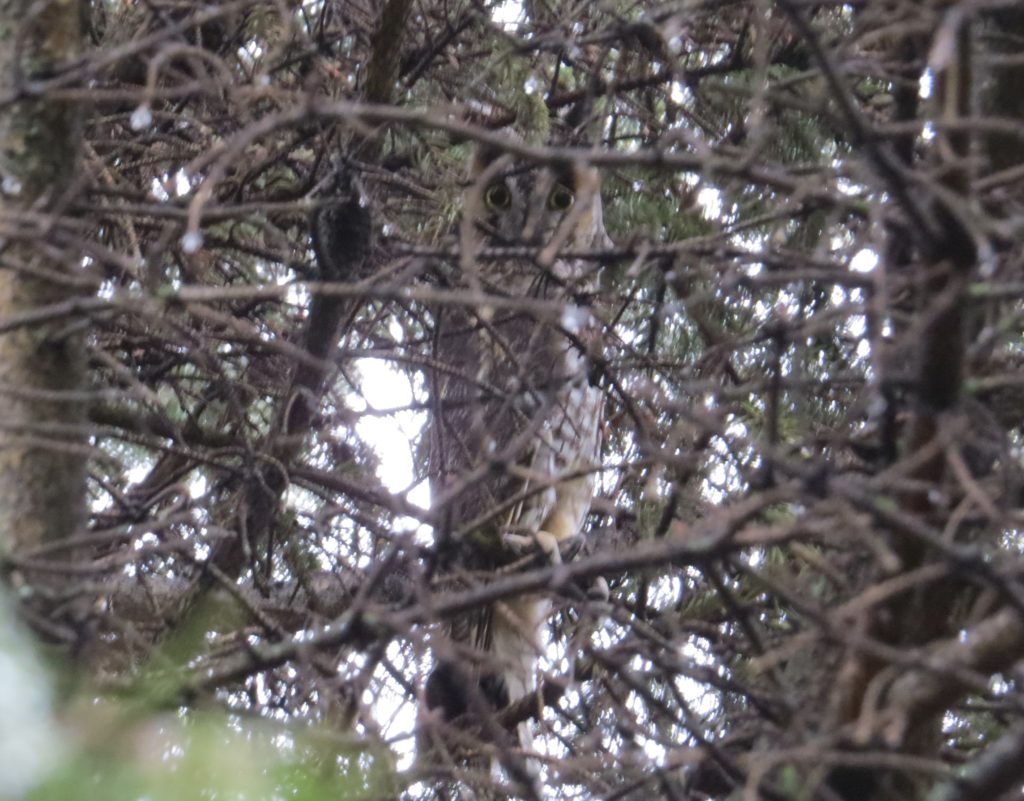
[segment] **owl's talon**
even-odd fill
[[[506,533],[503,538],[505,545],[511,549],[514,553],[520,556],[525,555],[538,548],[549,564],[560,564],[562,560],[559,540],[552,534],[543,530],[539,530],[531,534]]]
[[[589,600],[605,603],[609,601],[610,597],[610,589],[608,583],[601,575],[595,578],[587,589],[587,596]]]
[[[580,552],[584,545],[585,539],[582,535],[577,534],[558,541],[559,550],[561,557],[561,561],[572,561]]]
[[[561,564],[562,560],[559,545],[559,540],[552,534],[543,530],[538,530],[535,535],[536,542],[550,564]]]
[[[503,534],[502,541],[506,547],[518,556],[524,555],[537,544],[532,536],[508,532]]]

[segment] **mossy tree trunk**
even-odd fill
[[[53,0],[49,2],[6,0],[0,3],[0,170],[2,174],[0,217],[5,242],[0,250],[0,531],[0,547],[11,553],[69,536],[80,523],[84,506],[85,409],[81,393],[85,373],[81,326],[74,313],[76,299],[82,292],[81,258],[72,247],[61,247],[61,208],[66,204],[77,166],[80,135],[77,108],[48,89],[58,83],[81,48],[81,0]]]

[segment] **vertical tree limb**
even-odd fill
[[[4,397],[0,413],[0,547],[16,550],[63,538],[78,528],[82,518],[85,483],[84,430],[85,408],[60,398],[60,393],[78,390],[84,382],[84,356],[79,328],[64,319],[41,326],[19,328],[0,335],[0,384],[23,390],[17,397]],[[0,82],[19,98],[0,113],[0,169],[2,176],[0,215],[12,219],[25,212],[57,212],[78,165],[79,136],[78,111],[71,103],[32,94],[32,82],[51,76],[80,52],[81,16],[79,0],[26,1],[0,1]],[[39,247],[48,232],[40,226],[37,236],[7,242],[0,250],[0,318],[69,299],[79,292],[73,279],[79,267],[77,255]]]

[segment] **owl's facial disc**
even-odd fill
[[[595,170],[572,163],[545,165],[524,163],[509,155],[480,151],[471,166],[470,178],[475,180],[467,190],[465,254],[471,254],[487,247],[524,246],[537,249],[537,256],[504,264],[507,271],[530,275],[536,272],[535,268],[552,269],[563,278],[578,274],[582,266],[575,262],[559,260],[559,253],[578,247],[587,248],[596,240],[601,224],[599,181]]]

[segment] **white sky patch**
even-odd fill
[[[870,353],[870,343],[866,340],[867,328],[867,317],[862,314],[851,314],[845,321],[844,326],[846,333],[852,338],[857,340],[856,353],[861,358],[866,358]],[[838,285],[832,288],[830,299],[834,306],[841,307],[848,303],[858,304],[863,303],[863,294],[859,289],[850,290]],[[850,269],[859,272],[868,272],[874,268],[877,258],[873,251],[863,250],[855,255],[855,259],[862,254],[869,254],[873,259],[870,264],[862,265],[858,268],[851,263]]]
[[[379,359],[360,359],[357,364],[362,379],[360,388],[367,407],[360,415],[357,430],[361,438],[373,447],[379,458],[378,477],[392,493],[404,494],[408,501],[424,508],[430,506],[429,487],[425,480],[415,484],[416,478],[413,445],[425,423],[425,413],[409,410],[415,399],[415,393],[409,376],[395,369],[389,362]],[[419,522],[410,518],[396,520],[397,530],[409,530],[419,527]]]
[[[263,55],[264,51],[262,47],[255,41],[250,41],[237,49],[237,55],[242,62],[250,66],[255,65]]]
[[[863,273],[870,273],[878,266],[878,254],[874,251],[866,248],[860,250],[854,254],[849,263],[849,269],[854,272]]]
[[[292,276],[282,272],[278,277],[278,285],[284,285],[289,284],[285,292],[284,299],[286,303],[305,308],[309,308],[310,292],[304,285],[292,283]]]
[[[128,488],[144,480],[149,474],[156,462],[145,459],[128,468],[125,472],[125,476],[128,481]]]
[[[371,692],[368,704],[374,708],[375,719],[380,723],[385,734],[392,742],[392,747],[398,755],[397,769],[401,771],[411,768],[415,759],[415,740],[414,735],[417,722],[417,713],[416,706],[402,688],[396,687],[388,675],[379,668],[378,675],[382,680],[382,691],[375,695]],[[387,648],[387,657],[390,662],[400,668],[407,676],[414,671],[414,666],[410,664],[399,642],[390,642]]]
[[[934,79],[933,74],[931,70],[926,70],[921,76],[919,80],[919,97],[926,100],[932,96]]]
[[[674,602],[681,595],[682,589],[682,577],[675,575],[661,577],[652,583],[649,589],[649,603],[656,607],[666,607]]]
[[[188,194],[191,190],[191,184],[184,170],[178,170],[175,174],[174,179],[175,193],[180,197]]]
[[[508,0],[495,6],[492,12],[492,18],[495,23],[507,27],[515,26],[522,22],[523,16],[523,4],[518,0]]]
[[[191,498],[198,499],[206,495],[208,488],[208,480],[202,473],[196,472],[188,484],[188,491]]]
[[[690,89],[681,82],[675,81],[671,83],[670,90],[671,99],[678,104],[682,105],[690,99],[692,95]]]
[[[727,465],[722,461],[717,461],[710,469],[708,476],[702,483],[702,496],[706,498],[713,503],[721,503],[726,498],[726,492],[724,488],[728,486],[729,482],[729,471]]]
[[[722,197],[721,193],[718,189],[711,187],[702,187],[697,194],[697,201],[703,210],[703,214],[706,219],[721,219],[722,213]]]
[[[160,201],[168,201],[171,197],[170,190],[177,197],[183,197],[191,191],[191,184],[184,170],[179,170],[172,175],[166,174],[159,178],[153,177],[151,184],[151,195]]]
[[[865,191],[865,187],[861,184],[852,181],[844,177],[840,177],[836,179],[836,188],[845,195],[852,196],[862,195]]]
[[[1003,675],[998,673],[990,677],[989,682],[989,688],[992,693],[996,695],[1005,695],[1011,690],[1011,684],[1005,679]]]
[[[784,290],[780,290],[773,304],[760,299],[756,300],[753,305],[755,319],[762,323],[766,323],[774,317],[783,319],[789,316],[794,315],[799,311],[800,305],[799,298],[791,292]]]
[[[705,684],[685,675],[678,675],[676,679],[676,685],[693,712],[702,717],[709,718],[717,711],[720,701],[718,694],[713,690],[709,689]],[[713,657],[709,655],[707,648],[703,648],[690,640],[681,647],[680,654],[693,663],[716,671],[717,666]]]
[[[702,497],[715,504],[721,504],[742,482],[736,462],[738,456],[742,458],[741,449],[746,447],[739,444],[748,438],[749,432],[745,424],[733,418],[727,425],[724,437],[716,435],[711,444],[712,455],[708,473],[702,484],[701,491]],[[756,463],[747,466],[757,467]]]
[[[151,183],[151,194],[157,199],[163,201],[167,201],[170,197],[161,180],[154,177]]]

